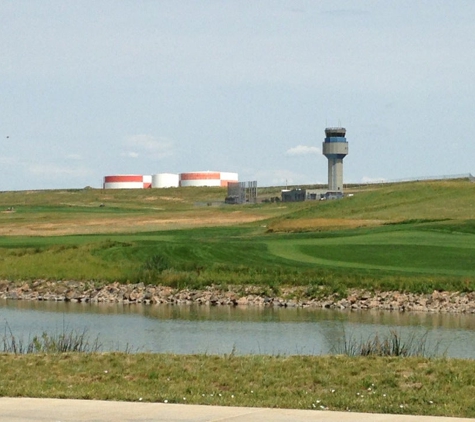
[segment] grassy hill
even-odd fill
[[[437,289],[466,291],[475,287],[475,184],[465,180],[418,182],[352,188],[346,192],[353,194],[341,200],[294,203],[259,203],[254,205],[230,206],[222,204],[227,191],[220,188],[194,188],[143,190],[93,190],[3,192],[0,198],[0,277],[11,280],[56,279],[94,280],[99,283],[114,281],[157,283],[180,287],[201,287],[211,284],[257,284],[277,289],[283,284],[308,286],[308,294],[343,293],[350,287],[387,290],[394,289],[421,292]],[[279,189],[266,188],[259,191],[261,197],[279,196]]]

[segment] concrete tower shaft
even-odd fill
[[[348,143],[345,138],[346,132],[346,128],[326,128],[325,133],[326,137],[322,145],[322,151],[328,160],[328,190],[331,192],[343,192],[343,159],[348,153]]]

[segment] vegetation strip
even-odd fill
[[[328,356],[316,357],[221,356],[192,355],[188,356],[108,353],[66,353],[25,355],[2,354],[0,361],[0,395],[14,397],[40,397],[185,403],[209,405],[250,406],[389,413],[471,417],[475,417],[475,406],[473,399],[475,392],[475,361],[417,358]]]

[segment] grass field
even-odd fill
[[[191,404],[260,407],[272,407],[382,413],[475,417],[473,398],[475,391],[475,361],[439,359],[329,356],[321,357],[300,356],[286,357],[252,356],[161,355],[108,353],[68,353],[64,354],[0,355],[0,396],[39,397],[108,400],[144,401]]]
[[[112,281],[164,284],[176,287],[201,287],[211,284],[249,284],[270,287],[275,293],[284,285],[308,286],[308,295],[344,294],[348,288],[429,292],[434,290],[471,291],[475,289],[475,184],[461,180],[361,187],[350,190],[355,195],[338,201],[294,203],[263,203],[240,206],[221,206],[224,189],[179,189],[127,191],[86,190],[0,193],[0,279],[15,280],[53,279],[58,280],[88,280],[100,284]],[[109,353],[60,353],[24,355],[0,354],[0,395],[14,396],[156,401],[213,405],[258,406],[475,417],[473,398],[475,382],[473,361],[447,359],[329,356],[320,357],[214,356],[187,356]],[[278,196],[278,189],[265,188],[261,193],[270,197]]]
[[[349,287],[386,290],[429,291],[434,290],[473,290],[475,286],[475,221],[473,215],[475,204],[475,184],[465,181],[441,181],[365,187],[354,191],[352,196],[339,201],[292,203],[260,203],[255,205],[233,206],[218,205],[226,193],[222,188],[117,191],[86,190],[70,191],[16,192],[0,194],[0,228],[0,278],[12,280],[57,279],[159,283],[179,287],[201,287],[211,284],[245,284],[322,286],[342,293]],[[267,190],[267,196],[278,193]]]

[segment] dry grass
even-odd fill
[[[301,356],[281,357],[251,356],[162,355],[107,353],[66,353],[60,354],[17,355],[0,354],[0,370],[2,377],[0,396],[37,397],[163,402],[234,406],[340,410],[344,411],[475,417],[475,408],[473,404],[475,363],[471,361],[417,358],[407,358],[326,356],[320,357]]]
[[[291,232],[314,231],[334,230],[341,229],[351,229],[365,227],[373,227],[384,224],[384,221],[378,220],[356,219],[330,218],[302,218],[298,219],[292,219],[276,221],[269,224],[268,228],[275,232]]]
[[[12,222],[8,224],[0,225],[0,236],[48,236],[101,233],[127,233],[160,230],[170,230],[212,226],[226,226],[254,222],[266,219],[266,215],[254,213],[237,211],[229,213],[225,213],[214,210],[198,211],[193,216],[188,213],[162,213],[158,216],[150,215],[105,216],[101,217],[84,215],[79,217],[73,215],[69,218],[45,222],[28,220]]]

